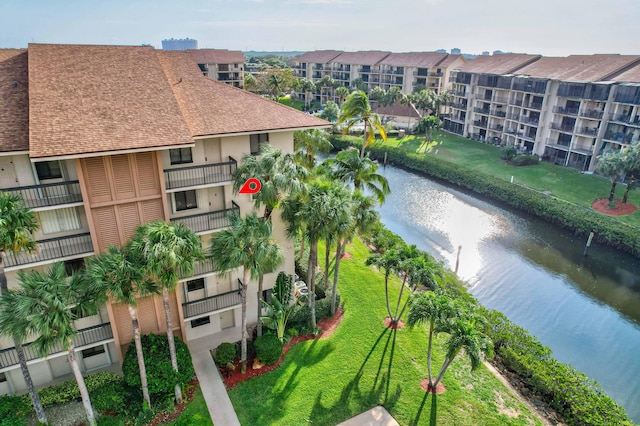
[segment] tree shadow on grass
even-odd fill
[[[437,426],[437,395],[433,394],[430,392],[425,392],[425,393],[415,417],[410,424],[412,426],[416,426],[421,425],[427,423],[421,422],[422,411],[430,394],[432,398],[430,413],[429,424],[431,426]]]

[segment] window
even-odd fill
[[[187,282],[187,291],[190,292],[199,290],[203,290],[205,287],[204,278],[199,278],[201,279],[192,280]]]
[[[202,317],[191,321],[191,327],[194,328],[209,324],[210,324],[210,317],[208,316],[204,317]]]
[[[174,192],[175,206],[175,210],[180,211],[192,209],[197,209],[197,199],[195,190],[190,190],[188,191]]]
[[[78,259],[68,260],[64,262],[65,269],[67,276],[71,276],[73,274],[84,270],[85,268],[84,258],[80,258]]]
[[[58,179],[62,178],[62,170],[59,161],[49,161],[45,162],[39,162],[35,163],[35,166],[39,181],[40,180]]]
[[[191,148],[181,148],[177,149],[169,149],[170,157],[170,161],[171,165],[178,164],[184,164],[193,162],[192,157]]]
[[[260,144],[269,142],[268,135],[268,133],[264,133],[260,134],[254,134],[250,135],[250,151],[252,155],[256,155],[259,153],[260,145]]]
[[[6,382],[7,380],[5,373],[0,373],[0,383]]]
[[[80,229],[81,225],[79,219],[76,208],[63,208],[65,209],[60,209],[48,211],[43,211],[38,213],[43,233],[48,234]]]
[[[102,346],[98,346],[82,350],[82,355],[83,359],[102,354],[106,353],[105,352],[105,348],[103,344]]]

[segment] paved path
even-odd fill
[[[383,406],[377,406],[338,425],[339,426],[399,426],[399,424],[388,412]]]
[[[191,352],[194,367],[202,391],[214,425],[227,426],[240,426],[240,423],[228,395],[222,379],[208,349]]]

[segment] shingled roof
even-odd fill
[[[390,55],[391,52],[385,51],[359,51],[357,52],[344,52],[332,60],[332,62],[345,64],[366,65],[372,65],[376,64],[381,61],[385,58]]]
[[[415,67],[428,68],[436,66],[446,58],[449,55],[445,53],[429,52],[409,52],[405,53],[391,53],[382,60],[380,62],[381,65],[385,65],[409,67]]]
[[[543,57],[527,66],[518,70],[516,73],[539,78],[547,78],[556,80],[580,82],[596,82],[604,79],[608,79],[609,76],[629,67],[630,65],[639,61],[640,56],[612,54],[598,54],[594,55],[572,55],[565,57]]]
[[[188,52],[190,52],[197,64],[225,64],[244,63],[244,56],[241,51],[232,51],[225,49],[189,49]]]
[[[480,56],[466,63],[457,69],[464,72],[495,74],[508,74],[521,71],[518,70],[542,57],[540,55],[520,54],[497,54],[488,56]]]
[[[183,115],[193,136],[217,135],[315,127],[327,127],[329,123],[318,118],[243,90],[203,77],[199,69],[188,56],[188,53],[176,51],[157,51],[157,55],[169,80],[174,82],[172,88]]]
[[[328,62],[335,58],[343,52],[336,50],[321,50],[317,51],[313,51],[307,52],[296,57],[295,61],[299,63],[321,63],[323,64]]]
[[[28,59],[26,50],[10,49],[0,49],[0,152],[25,151],[29,149],[29,109],[28,86],[28,75],[27,71]]]

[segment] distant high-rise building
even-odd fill
[[[482,54],[482,56],[490,56],[490,52],[488,51],[483,51]]]
[[[436,53],[447,53],[446,49],[439,49],[434,52]]]
[[[198,49],[198,44],[197,40],[188,38],[184,39],[176,39],[173,38],[169,39],[162,40],[162,50],[179,50]]]
[[[451,50],[451,54],[460,55],[461,53],[461,49],[457,48],[452,48]]]
[[[493,53],[495,55],[504,54],[504,52],[500,50],[494,50]]]

